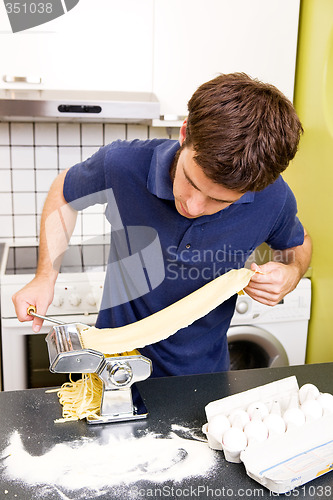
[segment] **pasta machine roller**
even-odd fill
[[[38,317],[56,323],[47,335],[46,339],[50,363],[50,371],[54,373],[96,373],[102,382],[103,390],[99,415],[95,417],[87,417],[87,423],[93,424],[142,419],[147,417],[148,412],[138,391],[133,384],[146,379],[150,376],[152,369],[152,364],[149,359],[141,355],[119,356],[105,357],[103,353],[90,349],[83,348],[80,336],[80,331],[88,326],[80,323],[66,324],[54,319],[36,314],[34,306],[30,306],[27,311],[29,315]]]

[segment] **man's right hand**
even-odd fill
[[[16,313],[20,322],[29,321],[33,321],[32,326],[32,330],[37,333],[40,329],[43,323],[42,319],[28,315],[27,310],[30,305],[34,306],[36,308],[36,312],[41,315],[46,315],[47,310],[53,299],[54,293],[54,281],[50,280],[47,276],[36,276],[33,280],[12,296],[12,300],[14,304]]]

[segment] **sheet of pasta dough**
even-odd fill
[[[113,354],[128,351],[158,342],[165,339],[179,330],[188,326],[214,309],[220,304],[244,288],[248,283],[255,272],[244,268],[230,271],[208,283],[199,289],[162,310],[136,322],[128,325],[116,328],[97,329],[96,327],[82,328],[80,332],[83,348],[90,348],[106,354]]]

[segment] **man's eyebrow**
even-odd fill
[[[195,189],[199,191],[201,190],[199,189],[188,175],[183,166],[183,172],[186,179],[192,186]],[[209,197],[211,200],[222,203],[229,203],[231,204],[238,200],[226,200],[218,199],[211,197]]]

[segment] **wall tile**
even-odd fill
[[[95,205],[85,208],[83,212],[84,214],[88,213],[93,214],[104,214],[105,212],[106,204],[95,204]]]
[[[81,151],[79,147],[71,147],[67,146],[69,147],[59,147],[59,168],[60,170],[64,170],[72,166],[81,161]]]
[[[37,170],[42,169],[58,169],[58,152],[57,147],[53,146],[45,147],[47,146],[39,146],[35,148],[35,166]]]
[[[84,213],[83,216],[83,234],[86,235],[93,235],[102,234],[104,229],[103,216],[100,214],[94,214]]]
[[[19,193],[15,192],[17,193],[13,193],[13,204],[14,214],[19,214],[17,215],[26,214],[31,214],[35,212],[35,194],[33,193]]]
[[[150,139],[157,138],[169,138],[169,136],[167,132],[165,127],[149,127],[149,137]]]
[[[34,169],[34,148],[26,146],[12,146],[12,169],[27,169],[31,170]]]
[[[54,180],[57,176],[59,171],[55,170],[39,170],[36,176],[36,191],[39,192],[48,192],[51,185]]]
[[[139,139],[144,140],[148,138],[148,127],[143,125],[139,125],[129,124],[127,127],[127,139],[130,140]]]
[[[36,207],[37,213],[39,216],[42,212],[43,207],[46,199],[47,193],[42,192],[42,193],[37,192],[36,195]]]
[[[83,145],[90,146],[102,146],[103,144],[103,124],[89,124],[83,123],[81,127],[82,129],[82,133],[81,140]]]
[[[34,142],[33,137],[33,123],[11,123],[10,131],[11,145],[30,145],[32,146]]]
[[[10,169],[6,169],[8,170],[1,170],[0,177],[0,191],[3,192],[11,192],[12,190],[11,176],[11,172]],[[1,212],[1,207],[0,210]]]
[[[102,124],[59,122],[32,123],[4,122],[0,125],[0,240],[6,238],[24,242],[37,240],[40,217],[49,188],[59,171],[66,169],[90,157],[104,144],[108,144],[116,140],[158,138],[168,137],[166,129],[132,124]],[[105,205],[95,205],[78,214],[78,220],[72,239],[74,243],[90,242],[98,238],[107,236],[110,231],[109,224],[104,217]],[[174,128],[174,138],[178,138],[178,130]]]
[[[14,223],[14,227],[15,235],[20,235],[20,237],[30,238],[34,238],[37,236],[36,225],[36,218],[32,215],[13,215]]]
[[[8,169],[10,166],[10,150],[9,146],[0,146],[0,169]]]
[[[12,239],[14,234],[13,229],[13,219],[11,215],[0,215],[0,226],[1,238],[4,239]]]
[[[82,161],[84,161],[89,158],[99,150],[100,148],[96,146],[91,146],[87,147],[86,146],[82,147]]]
[[[81,144],[80,131],[80,124],[74,123],[59,123],[58,130],[58,141],[59,145],[64,146],[66,145],[71,146],[78,146]]]
[[[119,139],[124,140],[126,139],[126,125],[124,124],[105,124],[104,129],[104,144],[108,144],[114,141]]]
[[[53,146],[57,145],[57,125],[54,123],[35,123],[35,145],[42,146]]]
[[[1,215],[11,215],[12,213],[12,194],[10,193],[0,193],[0,207],[1,207],[0,211]]]
[[[12,173],[12,183],[14,192],[35,192],[35,175],[34,171],[15,169]]]
[[[78,237],[82,238],[82,212],[79,212],[77,217],[76,224],[74,229],[73,234],[74,237]]]
[[[0,123],[0,145],[8,145],[10,144],[9,135],[9,124],[7,123]]]

